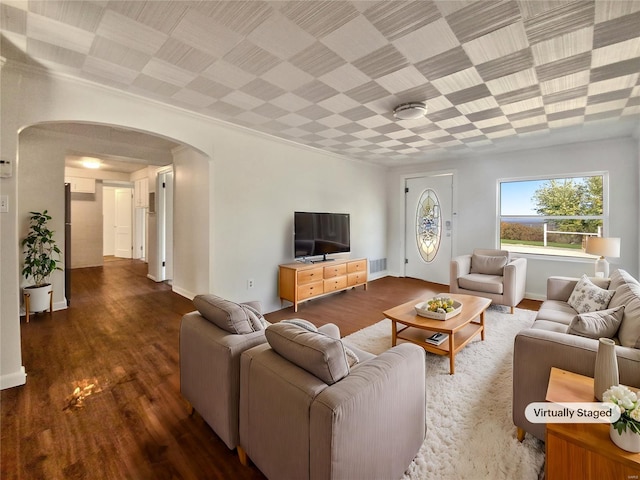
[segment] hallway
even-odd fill
[[[23,364],[28,374],[26,385],[1,391],[1,478],[5,480],[24,479],[219,479],[250,479],[263,478],[257,469],[241,467],[235,452],[229,451],[198,415],[189,417],[179,393],[179,325],[182,314],[194,310],[191,301],[172,292],[169,286],[146,278],[147,264],[141,261],[114,259],[102,267],[74,269],[72,273],[73,303],[68,310],[32,315],[29,324],[21,323]]]

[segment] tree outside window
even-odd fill
[[[500,183],[500,230],[501,248],[522,253],[583,257],[592,257],[583,252],[587,236],[601,236],[604,220],[604,204],[603,175],[589,175],[591,176],[529,180],[505,181]]]

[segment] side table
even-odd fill
[[[609,424],[569,423],[549,423],[546,427],[546,449],[545,480],[579,479],[584,480],[619,479],[624,480],[640,480],[640,453],[630,453],[619,448],[609,438]],[[596,402],[593,392],[593,379],[553,367],[551,371],[546,398],[550,402]]]

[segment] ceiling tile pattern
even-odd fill
[[[380,164],[393,165],[423,160],[439,154],[466,152],[497,145],[506,140],[596,122],[610,122],[640,118],[640,1],[609,0],[507,1],[210,1],[4,0],[0,6],[3,57],[76,76],[316,148]],[[397,121],[391,113],[396,105],[412,101],[424,101],[429,108],[425,119]]]

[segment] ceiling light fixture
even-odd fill
[[[86,157],[84,157],[82,164],[85,168],[93,169],[97,169],[100,168],[102,161],[96,158]]]
[[[410,102],[398,106],[392,111],[396,119],[403,120],[413,120],[418,119],[426,115],[427,111],[427,107],[425,103],[421,102]]]

